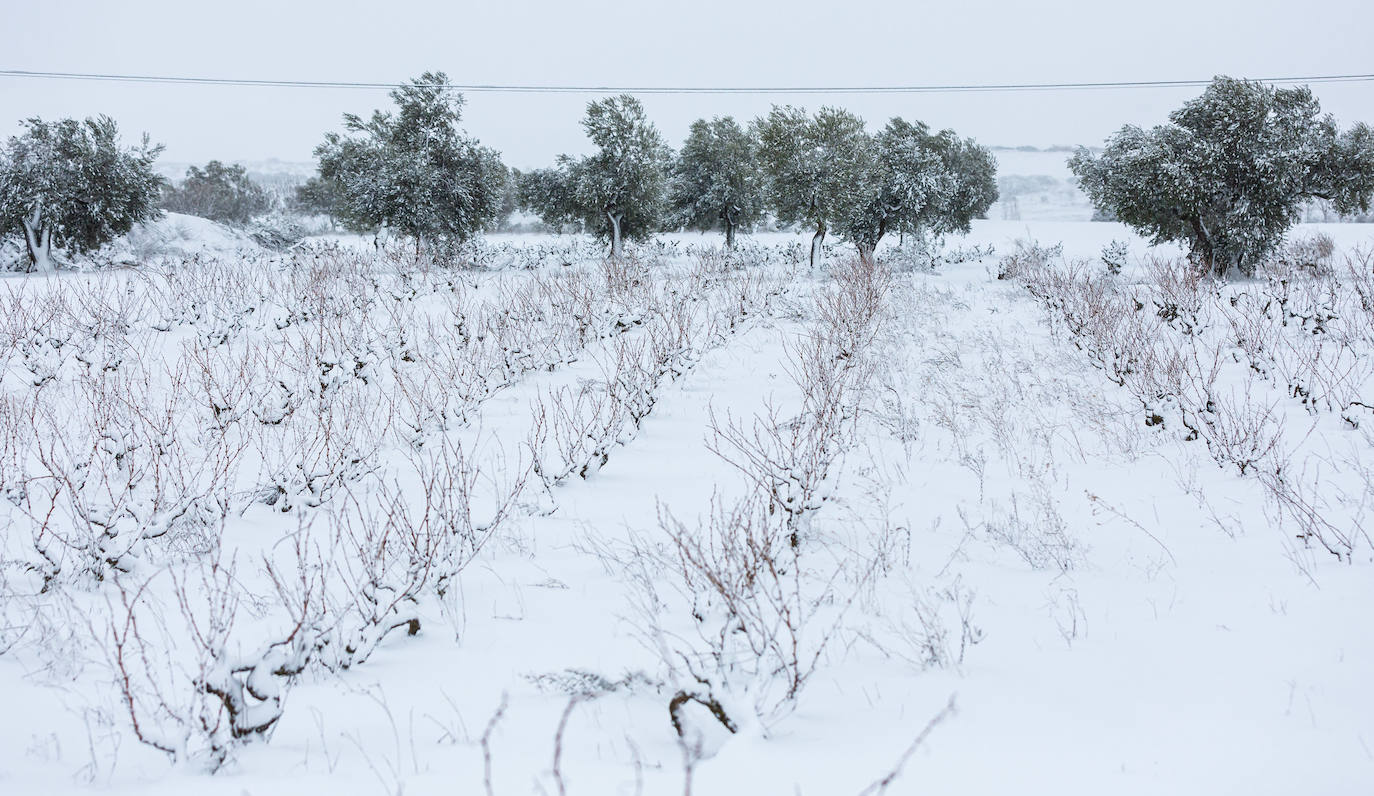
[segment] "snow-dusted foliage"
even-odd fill
[[[537,170],[523,176],[520,191],[520,203],[553,227],[575,222],[610,242],[613,256],[621,255],[623,239],[640,240],[659,230],[663,221],[667,170],[671,154],[656,127],[647,118],[640,102],[628,94],[589,103],[582,123],[590,140],[599,148],[595,154],[577,160],[561,155],[555,168]]]
[[[752,136],[729,116],[709,121],[700,119],[693,123],[688,136],[672,167],[670,198],[674,222],[685,228],[704,231],[724,227],[727,248],[733,248],[736,230],[742,227],[748,228],[761,219],[764,211],[762,179],[757,160],[757,145]]]
[[[101,116],[80,121],[71,118],[49,123],[35,117],[24,122],[25,132],[9,139],[0,155],[0,236],[21,235],[25,241],[32,267],[39,271],[51,271],[53,248],[84,254],[130,231],[135,224],[158,217],[156,204],[162,181],[151,168],[162,147],[151,145],[146,135],[138,147],[121,148],[116,123],[109,117]]]
[[[759,142],[759,157],[767,180],[768,196],[773,211],[781,223],[803,225],[814,230],[811,261],[813,267],[828,229],[840,221],[847,210],[862,201],[873,156],[873,142],[864,129],[864,120],[843,109],[823,106],[813,118],[802,108],[776,105],[767,116],[755,121],[753,128]]]
[[[203,169],[196,166],[189,167],[182,182],[165,188],[162,199],[162,207],[168,211],[206,218],[223,223],[242,225],[271,209],[273,204],[272,197],[263,187],[252,180],[243,165],[227,164],[212,159]]]
[[[545,224],[557,230],[570,225],[576,227],[578,231],[585,231],[585,223],[575,196],[578,162],[566,155],[560,155],[554,167],[533,170],[516,174],[518,204],[523,209],[538,216]],[[598,212],[591,225],[591,229],[599,229],[601,217]]]
[[[771,205],[780,222],[815,227],[812,257],[830,229],[856,245],[862,258],[870,260],[879,242],[890,233],[933,239],[952,232],[966,233],[973,218],[982,217],[997,197],[996,162],[989,150],[948,130],[933,133],[922,123],[893,118],[879,135],[869,136],[860,118],[842,109],[823,108],[812,118],[803,109],[775,106],[769,115],[753,124]]]
[[[322,186],[331,189],[313,197],[311,201],[327,201],[344,223],[357,230],[387,228],[414,239],[419,249],[425,241],[440,243],[461,242],[489,227],[497,217],[507,173],[497,152],[468,137],[458,127],[464,98],[447,87],[448,79],[443,72],[428,72],[390,93],[398,109],[394,112],[376,111],[366,120],[350,113],[343,116],[347,134],[330,133],[316,150]]]
[[[968,233],[972,219],[982,217],[997,198],[996,162],[990,151],[969,139],[960,139],[951,129],[932,134],[924,123],[894,118],[873,140],[867,174],[862,184],[863,193],[841,209],[838,232],[855,244],[863,258],[871,258],[878,243],[889,233],[937,238],[950,233]]]
[[[1218,76],[1203,94],[1170,114],[1170,123],[1145,130],[1129,124],[1109,139],[1101,156],[1081,148],[1068,163],[1094,204],[1158,243],[1173,241],[1186,243],[1197,265],[1221,274],[1234,267],[1251,274],[1261,260],[1278,246],[1285,231],[1297,221],[1304,202],[1312,198],[1329,199],[1340,212],[1367,211],[1374,196],[1374,131],[1361,123],[1340,134],[1331,115],[1321,116],[1319,103],[1307,87],[1277,88],[1258,82]]]
[[[317,175],[310,178],[304,183],[296,187],[295,192],[287,203],[290,209],[305,214],[318,214],[328,216],[332,221],[337,214],[340,200],[338,184]]]

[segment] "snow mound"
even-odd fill
[[[168,212],[161,219],[136,225],[127,236],[111,244],[111,259],[117,263],[140,264],[164,258],[180,259],[189,256],[211,254],[229,255],[261,252],[263,248],[245,233],[205,218]]]

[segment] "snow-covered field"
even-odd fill
[[[626,263],[604,264],[590,245],[562,237],[492,236],[491,262],[539,267],[446,271],[353,239],[270,256],[237,239],[152,267],[0,280],[0,713],[0,793],[237,794],[680,794],[804,794],[915,793],[1362,794],[1374,792],[1374,550],[1364,515],[1374,498],[1374,270],[1355,254],[1374,239],[1365,225],[1299,226],[1294,239],[1325,232],[1338,246],[1325,274],[1297,265],[1220,287],[1191,285],[1123,226],[1072,221],[978,221],[961,257],[930,271],[863,269],[839,246],[821,271],[804,266],[805,236],[760,234],[727,258],[713,236],[667,236]],[[1115,239],[1130,246],[1124,273],[1106,277],[1100,251]],[[1018,250],[1017,239],[1064,245],[1062,256]]]

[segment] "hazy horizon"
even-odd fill
[[[444,70],[455,83],[521,85],[853,86],[1199,79],[1222,73],[1248,78],[1368,72],[1362,56],[1374,9],[1353,0],[1333,0],[1300,15],[1282,2],[1158,3],[1148,13],[1065,0],[1028,6],[973,2],[957,8],[920,2],[896,8],[866,0],[845,5],[841,13],[816,2],[749,5],[708,1],[683,14],[610,0],[578,5],[511,2],[499,8],[471,3],[436,9],[401,1],[381,13],[360,3],[274,4],[252,2],[193,6],[163,2],[17,4],[5,15],[13,30],[62,30],[62,36],[18,36],[0,58],[0,69],[229,78],[403,82],[427,70]],[[144,132],[166,146],[165,161],[307,162],[326,131],[339,129],[343,112],[365,113],[390,105],[385,91],[113,83],[0,77],[1,135],[11,135],[22,118],[111,115],[130,142]],[[1095,144],[1125,123],[1154,125],[1200,88],[1171,88],[896,95],[644,95],[645,108],[672,145],[679,144],[693,119],[721,114],[749,120],[777,104],[845,106],[877,126],[893,115],[920,120],[997,146]],[[463,126],[519,169],[548,165],[557,154],[588,151],[579,123],[586,103],[600,94],[467,94]],[[1313,91],[1342,123],[1374,119],[1374,83],[1315,84]]]

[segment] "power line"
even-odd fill
[[[1212,79],[1037,83],[972,84],[880,86],[759,86],[746,87],[562,85],[440,84],[247,79],[61,72],[0,69],[0,77],[158,84],[317,89],[337,89],[388,90],[411,85],[473,93],[586,94],[617,93],[644,94],[804,94],[813,95],[836,94],[911,94],[1125,89],[1199,87],[1210,84]],[[1349,83],[1374,81],[1374,74],[1349,74],[1260,78],[1260,82],[1275,84]]]

